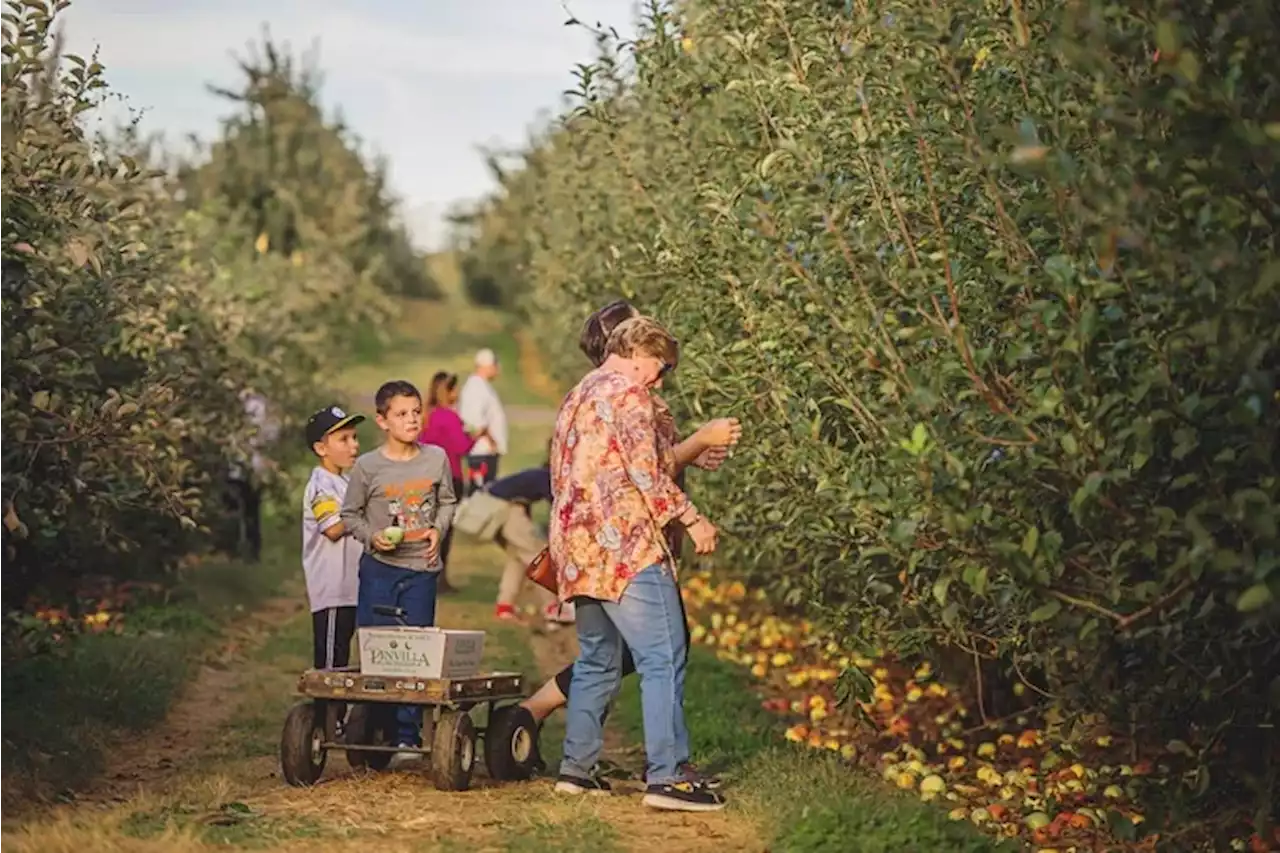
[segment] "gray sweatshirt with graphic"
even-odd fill
[[[438,555],[432,563],[427,562],[427,531],[433,528],[439,531],[441,543],[451,524],[457,502],[447,456],[441,448],[424,444],[412,459],[400,461],[387,458],[380,449],[361,455],[352,469],[341,512],[341,519],[352,536],[364,545],[366,552],[385,564],[416,571],[439,571],[443,568]],[[384,552],[374,550],[371,543],[374,534],[393,524],[405,530],[403,541],[393,550]]]

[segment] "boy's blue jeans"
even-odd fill
[[[686,662],[686,640],[680,596],[673,575],[664,563],[648,566],[632,579],[618,603],[580,597],[576,601],[576,622],[580,651],[573,673],[569,694],[561,774],[587,779],[593,775],[603,744],[603,721],[609,705],[618,692],[622,675],[623,642],[631,650],[640,680],[647,766],[645,779],[650,786],[680,781],[679,763],[690,755],[683,709]]]
[[[398,606],[405,611],[405,623],[412,627],[429,627],[434,626],[438,573],[404,569],[386,564],[366,553],[360,557],[357,617],[358,627],[391,626],[400,625],[396,619],[374,613],[372,608],[376,605]],[[402,705],[396,708],[397,732],[397,744],[421,746],[422,710],[420,706]]]

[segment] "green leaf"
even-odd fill
[[[1037,526],[1031,526],[1026,531],[1022,540],[1021,546],[1021,550],[1027,557],[1031,557],[1035,554],[1039,540],[1039,531]]]
[[[771,152],[762,159],[757,168],[757,172],[762,179],[767,179],[774,168],[783,157],[791,156],[791,151],[784,149],[779,149]]]
[[[1062,605],[1057,599],[1051,599],[1034,610],[1029,616],[1029,621],[1033,623],[1041,623],[1053,618],[1061,611]]]
[[[1079,446],[1074,436],[1069,433],[1064,433],[1059,440],[1063,449],[1068,455],[1073,456],[1077,455],[1079,451]]]
[[[1107,815],[1108,828],[1117,839],[1124,841],[1134,841],[1137,837],[1137,826],[1127,815],[1115,810],[1108,810]]]
[[[922,452],[928,442],[928,435],[926,427],[921,423],[917,423],[913,429],[912,433],[911,442],[913,447],[917,453]]]
[[[984,595],[987,587],[988,579],[988,570],[986,566],[971,566],[966,567],[963,577],[964,581],[975,595]]]
[[[1238,611],[1242,613],[1250,613],[1263,608],[1273,601],[1273,596],[1269,587],[1264,583],[1260,583],[1246,589],[1237,600],[1236,605]]]
[[[935,599],[940,606],[946,604],[948,590],[953,578],[949,576],[944,576],[937,579],[933,585],[932,592]]]
[[[1155,37],[1156,47],[1163,54],[1174,54],[1178,49],[1180,42],[1176,22],[1166,19],[1157,21]]]

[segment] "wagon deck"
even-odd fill
[[[298,684],[298,692],[314,699],[404,704],[443,705],[448,707],[468,708],[478,703],[524,698],[524,675],[517,673],[484,673],[464,678],[438,679],[397,676],[379,676],[364,674],[355,667],[332,670],[308,670],[301,675]]]

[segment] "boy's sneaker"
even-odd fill
[[[514,606],[509,604],[497,604],[495,611],[495,615],[497,619],[504,621],[508,621],[516,619],[517,615]]]
[[[422,753],[413,751],[414,745],[407,743],[401,743],[396,746],[404,751],[394,753],[388,763],[388,768],[393,770],[401,768],[421,761],[423,757]]]
[[[667,784],[647,786],[642,803],[646,806],[657,809],[675,811],[698,812],[718,811],[725,807],[726,802],[722,795],[697,782],[681,781]]]
[[[561,773],[554,789],[556,792],[572,794],[607,795],[611,793],[612,789],[608,782],[601,778],[586,778]]]

